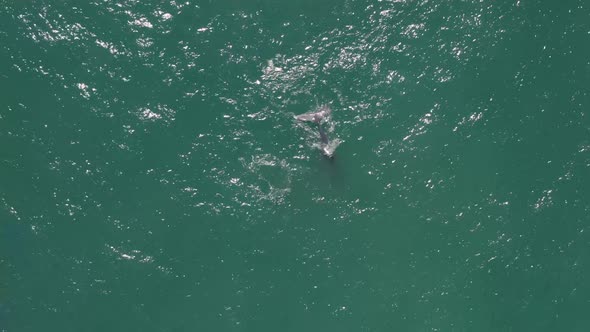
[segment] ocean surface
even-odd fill
[[[583,0],[549,1],[318,0],[84,1],[0,0],[0,332],[43,331],[479,331],[590,331],[590,4]],[[295,115],[316,111],[324,105],[333,111],[323,124],[335,152],[332,159],[323,156],[316,124],[295,121]]]

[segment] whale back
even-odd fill
[[[322,121],[326,117],[330,116],[331,112],[331,111],[330,107],[326,105],[323,105],[319,107],[318,111],[314,112],[310,112],[294,116],[298,121],[309,122],[314,122],[318,123]]]

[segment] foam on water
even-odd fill
[[[185,330],[238,331],[317,330],[488,331],[509,330],[586,331],[590,324],[583,311],[590,293],[584,278],[590,271],[587,251],[590,177],[588,59],[588,6],[581,0],[563,2],[415,1],[228,1],[166,2],[108,1],[68,2],[15,1],[0,8],[0,64],[2,157],[0,163],[0,254],[1,329],[14,330]],[[319,103],[328,103],[334,112],[323,125],[331,143],[322,146],[317,124],[295,121],[294,115],[317,111]]]

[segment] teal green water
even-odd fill
[[[590,8],[585,1],[352,1],[270,0],[248,1],[3,1],[0,13],[0,331],[588,331],[590,298],[590,119]],[[293,115],[312,111],[326,103],[334,110],[326,128],[332,141],[341,141],[331,161],[317,150],[319,135],[311,125],[294,122]]]

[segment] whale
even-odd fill
[[[323,105],[319,107],[318,111],[314,112],[310,112],[294,116],[298,121],[307,122],[311,122],[320,123],[326,118],[331,115],[332,111],[330,107],[326,105]]]
[[[327,105],[321,105],[317,111],[300,114],[295,116],[295,119],[302,122],[311,122],[317,124],[319,132],[321,145],[319,147],[321,151],[326,157],[333,158],[333,149],[330,148],[330,141],[327,134],[322,125],[325,120],[331,115],[332,109]]]

